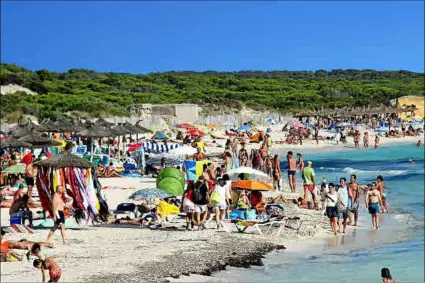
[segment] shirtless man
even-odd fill
[[[359,133],[357,132],[356,131],[353,137],[355,146],[355,148],[360,149],[359,143],[360,137]]]
[[[378,229],[378,215],[380,212],[380,204],[382,204],[381,192],[377,189],[376,183],[372,183],[371,188],[366,194],[365,197],[365,203],[372,218],[372,228],[373,230]]]
[[[421,148],[422,146],[422,142],[420,139],[416,145],[417,148]]]
[[[31,163],[27,164],[26,168],[25,169],[25,178],[28,190],[27,189],[27,193],[30,199],[32,199],[32,190],[35,184],[35,178],[37,173],[36,169],[32,164],[35,159],[34,155],[32,155],[31,159]]]
[[[364,148],[369,148],[369,139],[368,132],[365,132],[364,135],[363,140],[364,144]]]
[[[377,190],[380,191],[382,199],[382,203],[381,203],[383,208],[382,209],[384,209],[388,212],[386,213],[390,213],[390,211],[386,201],[387,193],[386,195],[385,189],[386,187],[383,181],[383,178],[380,174],[377,178]],[[382,210],[382,213],[385,213],[384,210]]]
[[[351,193],[351,197],[349,198],[348,209],[349,224],[351,225],[353,224],[352,215],[354,215],[354,226],[357,226],[358,220],[358,212],[360,200],[361,192],[360,190],[363,189],[363,190],[369,188],[366,186],[360,186],[357,182],[357,178],[355,174],[354,174],[350,176],[350,183],[347,184],[347,187]]]
[[[53,228],[51,230],[48,235],[47,242],[50,242],[50,240],[54,233],[59,227],[60,225],[61,229],[61,233],[63,241],[63,244],[67,244],[66,238],[65,225],[65,220],[64,209],[69,207],[70,206],[66,205],[63,199],[65,193],[63,187],[60,185],[58,185],[52,199],[52,208],[54,224]]]
[[[204,153],[203,153],[201,148],[198,147],[197,150],[197,154],[196,152],[193,156],[193,161],[201,161],[206,159],[206,157]]]
[[[297,165],[296,160],[293,156],[293,152],[291,151],[289,151],[287,155],[288,169],[288,175],[289,185],[292,193],[294,193],[296,189],[296,173]]]

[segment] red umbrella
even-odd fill
[[[192,136],[198,135],[196,136],[203,136],[205,135],[201,130],[197,129],[192,129],[190,130],[189,130],[185,133]]]
[[[191,124],[187,123],[181,123],[183,124],[178,124],[174,127],[179,128],[183,128],[187,129],[191,128],[195,128],[195,126]]]
[[[136,144],[132,144],[129,148],[128,151],[131,152],[135,151],[137,149],[142,146],[142,143],[134,143]]]

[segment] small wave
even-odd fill
[[[322,170],[333,171],[337,170],[337,168],[327,167],[323,167],[323,166],[318,169]]]
[[[342,172],[351,174],[354,173],[369,173],[380,174],[384,176],[394,176],[406,174],[409,171],[405,170],[387,170],[381,171],[363,170],[357,169],[349,167],[347,167],[342,170],[344,171]]]

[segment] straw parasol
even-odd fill
[[[99,118],[94,124],[97,126],[108,127],[110,127],[116,124],[112,123],[111,123],[102,118]]]
[[[26,125],[24,126],[20,126],[14,130],[10,132],[14,137],[19,138],[24,136],[29,135],[37,131],[36,130],[32,125]]]
[[[138,120],[134,126],[140,129],[141,132],[139,132],[140,134],[149,133],[153,133],[153,131],[138,124],[142,121],[140,119],[139,122]]]
[[[119,136],[111,129],[95,125],[91,125],[90,127],[84,130],[77,133],[76,136],[90,138],[97,138],[114,137]],[[90,160],[93,161],[94,149],[94,143],[91,143],[91,156]]]
[[[120,125],[118,125],[111,128],[111,130],[117,134],[117,136],[128,134],[131,134],[132,132],[132,131]]]
[[[20,140],[13,136],[9,136],[5,141],[2,141],[2,148],[9,148],[26,147],[32,147],[32,145],[31,144]],[[6,146],[3,146],[4,145]]]
[[[63,145],[59,142],[42,136],[39,133],[33,132],[29,134],[24,136],[19,139],[20,140],[24,142],[30,143],[32,148],[36,148],[53,147],[58,147]]]
[[[94,164],[79,157],[70,153],[68,150],[65,151],[57,155],[55,155],[51,158],[34,163],[34,165],[39,166],[47,167],[62,168],[68,167],[87,168],[91,168],[96,166]]]
[[[126,128],[127,129],[132,131],[132,134],[142,134],[150,132],[152,132],[152,131],[144,127],[136,125],[132,125],[131,123],[127,122],[125,122],[122,126]]]

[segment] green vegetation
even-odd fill
[[[1,96],[1,118],[15,117],[17,113],[34,115],[40,118],[54,117],[67,112],[80,112],[95,117],[103,115],[127,115],[126,108],[130,104],[153,103],[194,103],[222,108],[223,106],[240,108],[242,104],[255,109],[273,108],[283,113],[287,113],[302,110],[312,110],[322,108],[336,108],[346,106],[360,106],[388,104],[391,99],[406,95],[424,95],[424,74],[406,71],[345,70],[292,71],[280,71],[202,72],[169,72],[144,74],[104,73],[83,69],[72,69],[64,73],[50,72],[46,70],[32,71],[10,64],[1,64],[1,85],[16,84],[30,89],[40,95],[32,96],[21,92]]]

